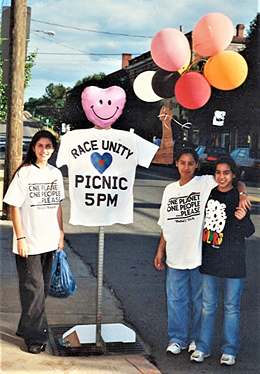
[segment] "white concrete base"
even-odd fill
[[[101,334],[102,338],[105,343],[114,342],[132,343],[136,341],[136,333],[132,329],[122,324],[117,323],[113,324],[101,324]],[[62,338],[64,342],[68,341],[70,336],[77,334],[77,337],[80,344],[87,344],[96,342],[96,323],[91,325],[77,325],[73,327],[63,334]]]

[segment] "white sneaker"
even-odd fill
[[[196,350],[196,343],[197,342],[193,341],[189,344],[188,351],[188,352],[192,352]]]
[[[205,354],[201,351],[197,350],[195,350],[190,357],[191,362],[193,360],[197,362],[203,362],[204,358],[206,358],[210,356],[210,354]]]
[[[221,357],[220,362],[222,364],[230,365],[234,365],[235,364],[235,360],[236,356],[231,355],[227,354],[223,354]]]
[[[181,347],[180,344],[174,342],[170,344],[169,345],[166,350],[166,352],[169,352],[173,354],[179,354],[181,351],[182,350],[186,349],[188,347]]]

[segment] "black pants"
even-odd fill
[[[50,286],[54,251],[49,252],[37,255],[29,255],[27,259],[16,254],[16,263],[19,280],[19,288],[22,311],[18,327],[17,333],[24,337],[25,343],[29,345],[37,343],[46,343],[48,339],[48,326],[45,309],[45,299],[48,294]]]

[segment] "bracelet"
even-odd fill
[[[249,195],[245,192],[239,192],[239,196],[246,195],[244,196],[248,196]]]
[[[27,238],[25,237],[21,237],[16,239],[18,240],[16,241]]]

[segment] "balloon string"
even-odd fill
[[[174,118],[167,114],[162,114],[157,117],[162,117],[162,116],[166,119],[168,117],[172,120],[174,120],[177,124],[183,128],[185,128],[189,129],[192,124],[191,122],[187,122],[183,124],[182,124],[179,122]],[[166,124],[164,125],[168,128]]]
[[[202,58],[204,59],[200,58],[198,58],[194,60],[187,68],[188,69],[185,69],[181,75],[183,75],[189,72],[192,66],[199,63],[200,62],[206,62],[209,60]],[[199,70],[202,72],[203,72],[203,67]]]

